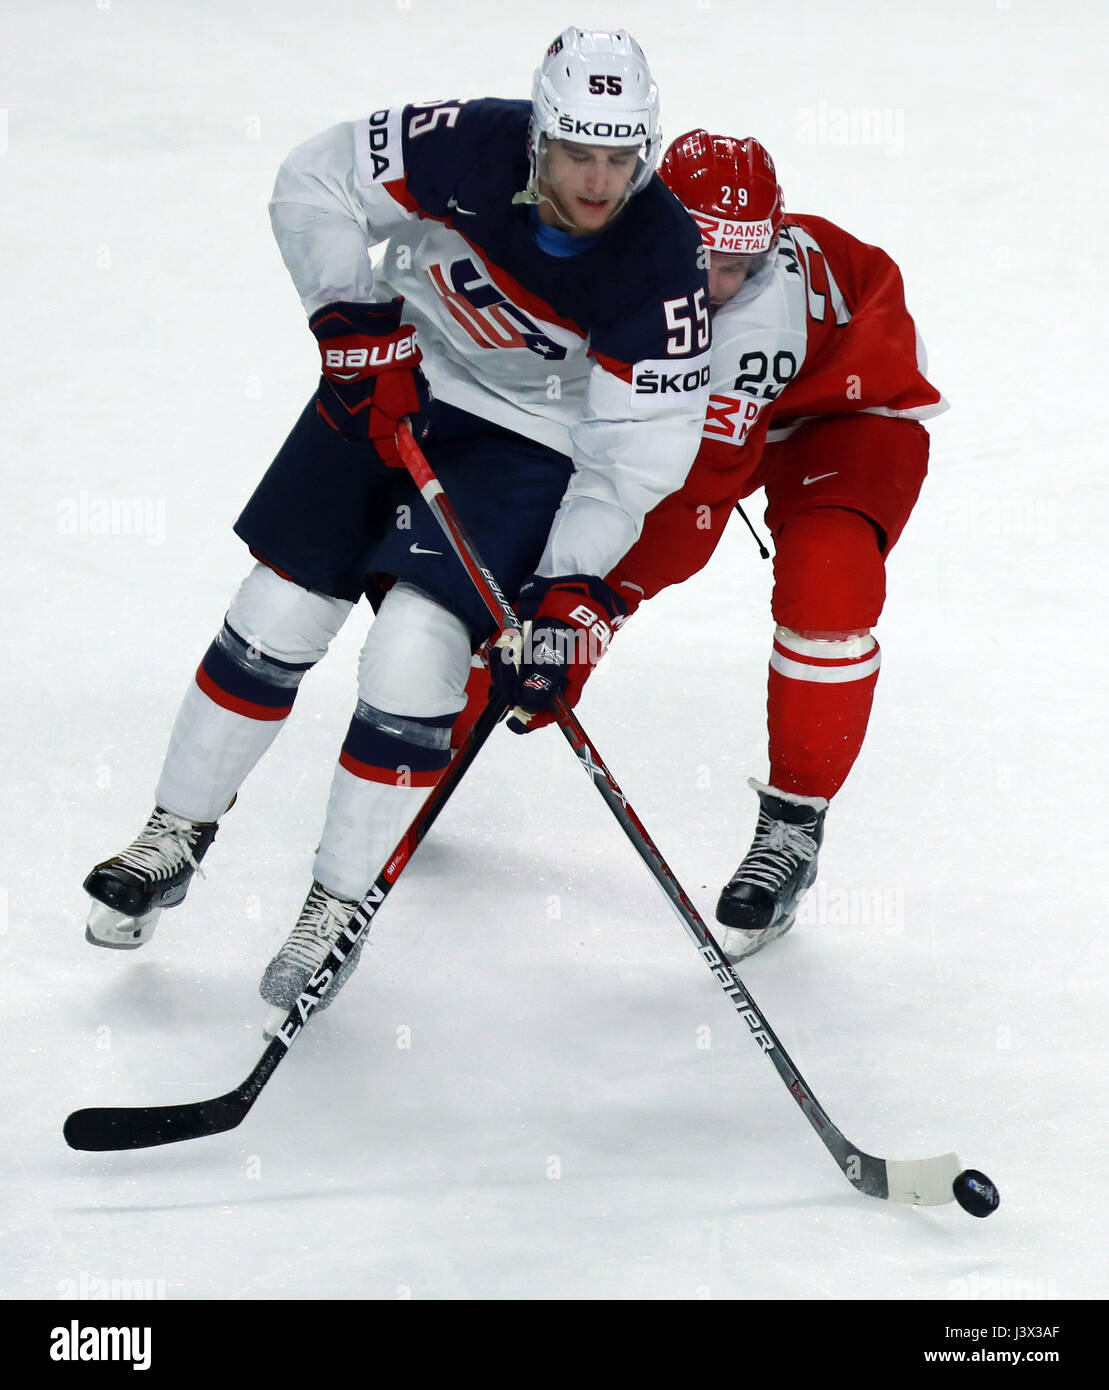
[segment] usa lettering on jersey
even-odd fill
[[[428,267],[427,276],[445,308],[478,347],[485,349],[524,348],[547,360],[563,360],[567,355],[567,348],[550,337],[518,306],[509,299],[482,271],[472,257],[461,257],[446,264],[438,263]]]

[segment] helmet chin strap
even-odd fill
[[[594,234],[593,229],[583,228],[569,217],[556,200],[538,189],[537,178],[533,177],[526,188],[512,196],[512,205],[520,204],[537,207],[545,203],[550,206],[561,223],[572,231]],[[598,232],[609,225],[622,210],[628,200],[629,196],[626,191],[621,198]]]
[[[521,204],[538,207],[545,202],[554,210],[556,216],[566,227],[576,231],[581,230],[565,213],[554,199],[540,192],[533,181],[529,181],[527,188],[515,194],[512,199],[512,205]]]

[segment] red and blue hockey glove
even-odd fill
[[[544,578],[534,575],[523,584],[516,610],[523,621],[522,634],[508,634],[489,653],[490,676],[496,688],[513,710],[507,727],[516,733],[524,733],[554,722],[551,706],[560,695],[572,707],[578,702],[586,679],[603,656],[613,632],[627,617],[627,604],[605,582],[596,576],[578,575]]]
[[[412,326],[401,324],[403,297],[384,304],[331,303],[316,311],[309,319],[309,326],[319,343],[323,369],[317,398],[317,412],[327,424],[349,440],[373,445],[382,461],[390,467],[403,467],[394,439],[401,419],[418,414],[430,399],[430,390],[418,363],[423,359]]]

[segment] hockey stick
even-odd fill
[[[821,1106],[709,930],[571,710],[561,698],[555,703],[556,723],[648,869],[659,884],[711,972],[848,1180],[857,1190],[869,1196],[916,1205],[938,1205],[954,1200],[953,1182],[962,1172],[955,1153],[918,1160],[885,1160],[866,1153],[848,1141]],[[501,631],[522,632],[521,622],[477,552],[440,483],[406,425],[402,424],[397,437],[401,458]]]
[[[204,1101],[157,1107],[102,1107],[77,1110],[64,1121],[63,1134],[69,1146],[77,1150],[104,1151],[144,1148],[217,1134],[237,1127],[245,1118],[259,1094],[302,1031],[309,1016],[333,982],[337,970],[353,945],[370,929],[371,921],[506,709],[502,699],[493,695],[469,732],[466,742],[455,754],[396,847],[382,871],[353,913],[340,942],[310,980],[272,1037],[251,1073],[238,1087],[224,1095]]]

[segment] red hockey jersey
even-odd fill
[[[906,309],[901,273],[886,252],[861,242],[822,217],[788,216],[780,232],[776,256],[714,314],[710,370],[710,398],[699,452],[684,485],[647,515],[639,539],[606,578],[633,604],[691,576],[708,561],[737,501],[754,491],[766,444],[787,436],[806,420],[833,415],[868,413],[923,421],[947,409],[946,402],[925,377],[925,353],[914,322]]]

